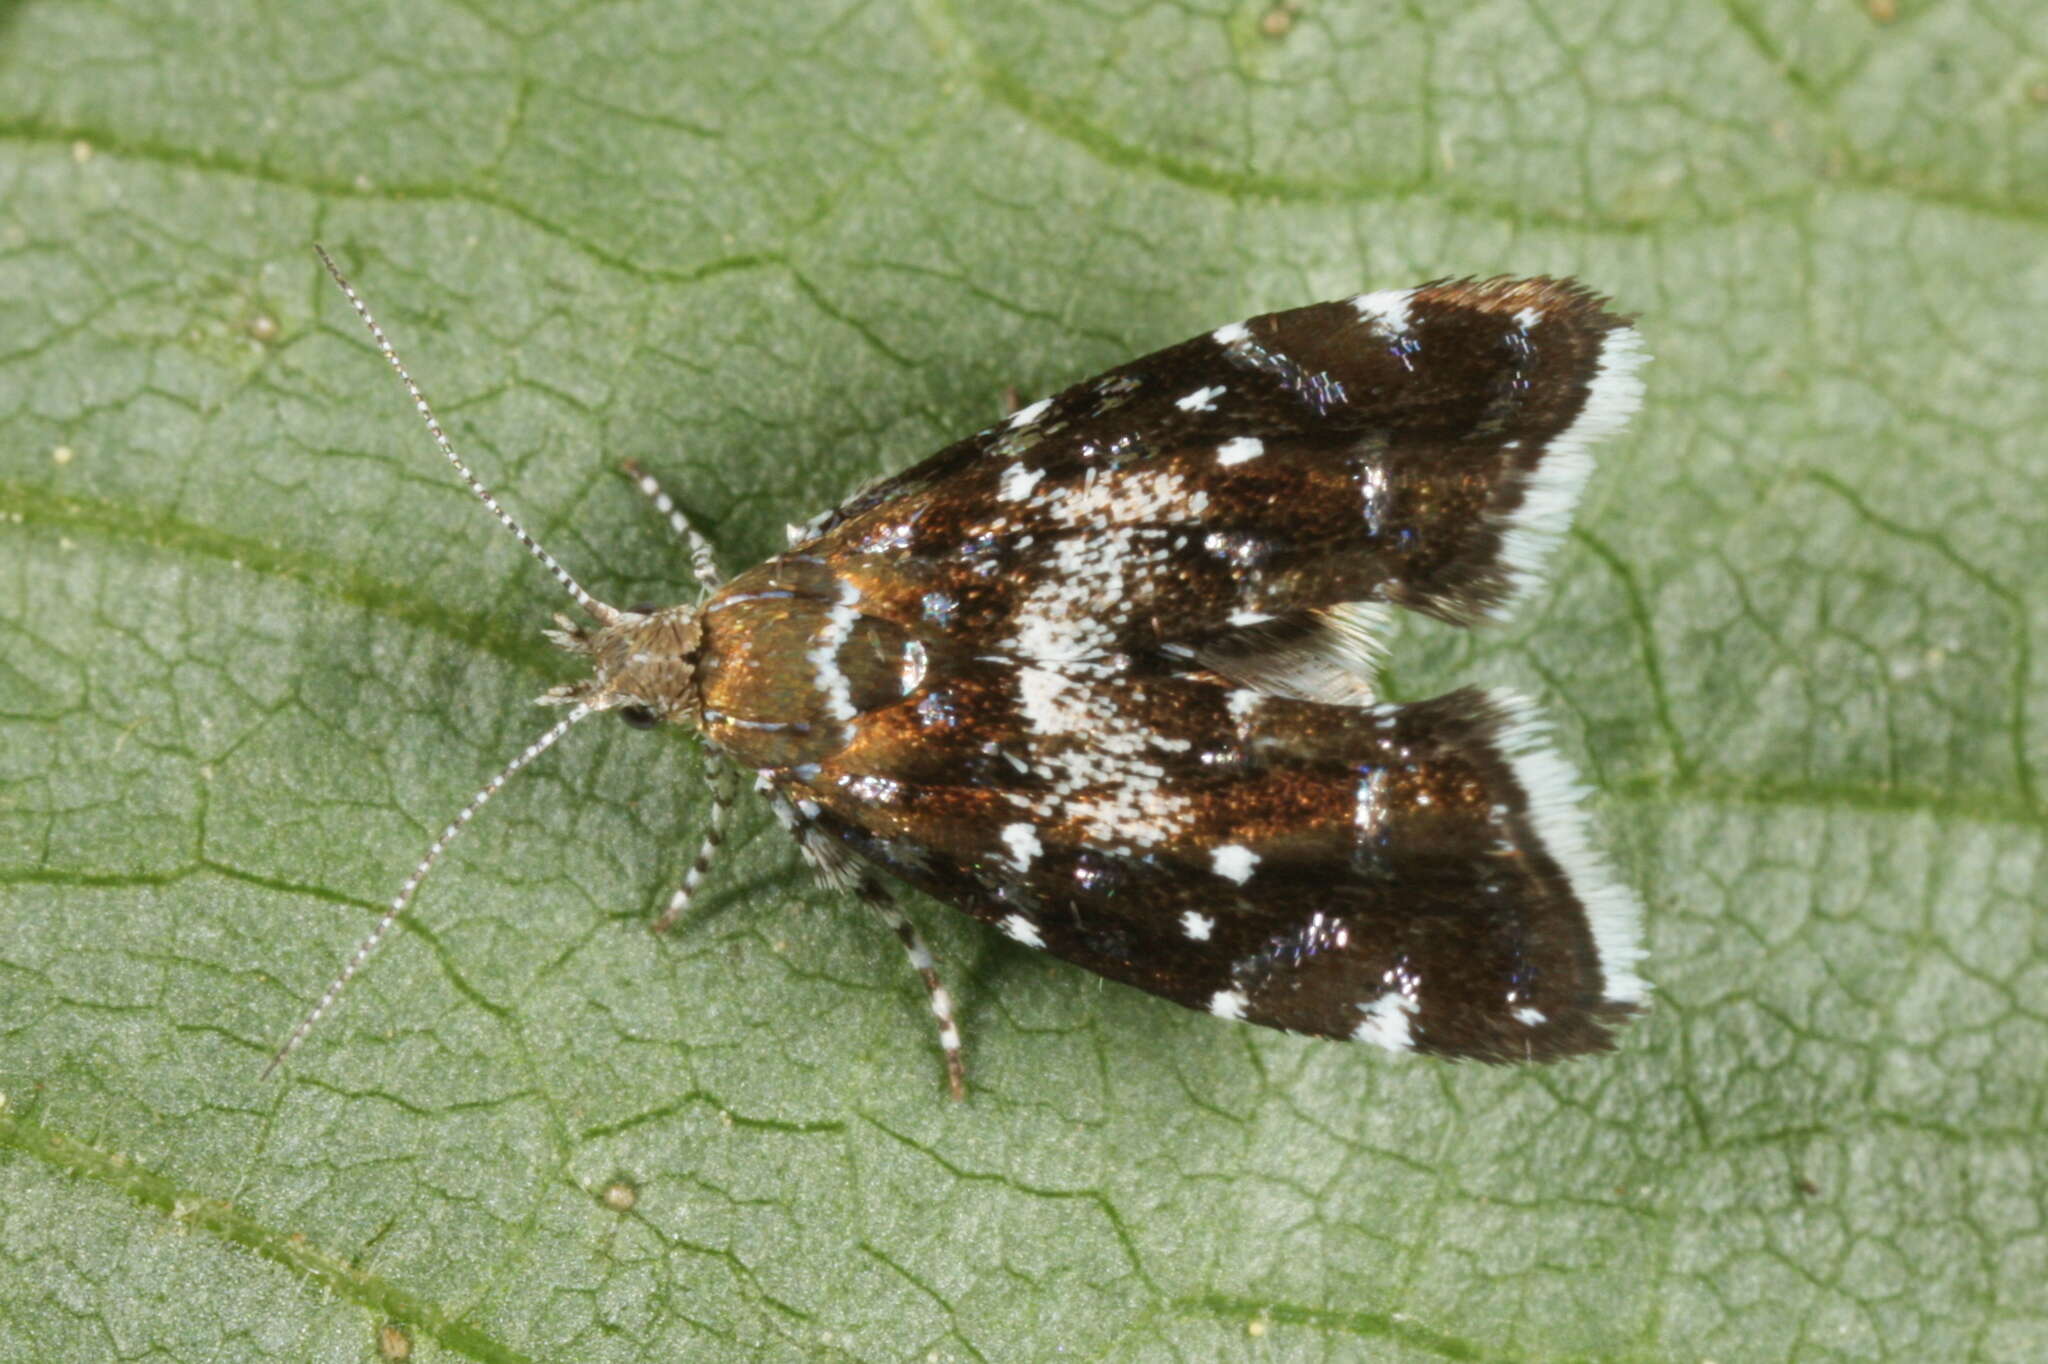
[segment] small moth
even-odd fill
[[[1541,278],[1442,281],[1298,308],[1224,326],[1034,402],[788,533],[788,549],[730,581],[671,497],[634,465],[627,471],[685,545],[700,592],[684,604],[624,610],[596,600],[507,513],[464,464],[366,306],[323,250],[322,260],[406,388],[445,458],[584,613],[546,633],[590,673],[539,698],[563,715],[483,787],[433,842],[367,938],[272,1061],[293,1051],[396,922],[449,844],[510,778],[591,715],[697,731],[721,772],[749,773],[822,881],[873,909],[896,933],[928,992],[953,1096],[965,1094],[961,1040],[930,952],[879,873],[941,899],[1021,943],[1216,1017],[1449,1058],[1540,1062],[1603,1049],[1644,1000],[1637,901],[1594,850],[1575,777],[1520,696],[1469,689],[1406,704],[1382,700],[1376,685],[1378,639],[1395,607],[1465,626],[1504,616],[1533,591],[1592,469],[1591,446],[1622,428],[1640,401],[1643,352],[1632,326],[1576,281]],[[732,800],[721,777],[699,854],[654,926],[673,925],[705,878]]]

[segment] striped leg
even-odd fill
[[[709,547],[673,500],[650,475],[646,474],[635,461],[627,460],[622,466],[640,492],[650,499],[658,511],[667,518],[672,530],[688,547],[695,577],[708,590],[714,590],[723,584],[723,579]]]
[[[665,933],[688,908],[701,885],[721,844],[723,833],[733,802],[731,783],[727,768],[707,755],[707,766],[712,788],[712,804],[706,829],[696,857],[664,910],[652,925],[652,932]]]
[[[921,977],[929,993],[930,1006],[938,1024],[939,1040],[945,1060],[951,1097],[957,1101],[965,1098],[964,1064],[961,1039],[953,1014],[950,996],[937,975],[934,959],[915,926],[896,904],[886,889],[871,877],[863,876],[856,892],[861,900],[872,908],[898,936],[913,968]]]

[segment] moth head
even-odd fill
[[[653,728],[665,723],[695,724],[702,710],[695,665],[703,634],[695,606],[681,605],[664,608],[645,606],[626,611],[611,610],[596,628],[586,628],[558,614],[556,629],[545,632],[557,646],[591,661],[592,676],[551,689],[539,699],[542,704],[586,707],[590,712],[613,710],[632,728]]]

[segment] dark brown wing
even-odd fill
[[[1547,1060],[1609,1046],[1608,1025],[1628,1017],[1641,999],[1635,903],[1589,848],[1569,771],[1542,740],[1523,702],[1466,690],[1416,705],[1349,707],[1267,697],[1202,676],[1145,676],[1089,664],[1024,666],[982,659],[933,682],[916,697],[864,716],[855,740],[801,784],[816,827],[892,873],[1032,946],[1187,1006],[1274,1027],[1484,1061]]]
[[[1589,443],[1623,423],[1640,397],[1635,334],[1577,284],[1540,279],[1427,285],[1279,313],[1219,329],[1070,389],[854,498],[758,574],[818,577],[807,608],[819,625],[779,656],[805,660],[784,679],[814,694],[789,757],[763,747],[760,716],[712,739],[765,773],[805,838],[829,838],[1026,943],[1194,1008],[1277,1027],[1483,1060],[1543,1060],[1600,1048],[1642,997],[1635,903],[1589,848],[1572,779],[1520,702],[1469,691],[1410,706],[1373,705],[1369,638],[1387,606],[1407,606],[1460,622],[1505,609],[1538,573],[1590,470]]]
[[[1504,609],[1537,575],[1590,470],[1589,443],[1623,424],[1640,397],[1636,335],[1594,295],[1572,281],[1532,279],[1439,283],[1269,314],[1189,340],[1075,386],[863,492],[819,524],[797,551],[839,564],[884,559],[906,600],[870,602],[877,615],[921,615],[957,637],[1022,658],[1072,659],[1203,641],[1257,620],[1352,602],[1402,604],[1459,622]]]

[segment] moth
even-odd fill
[[[597,600],[520,527],[463,463],[369,310],[323,250],[320,257],[403,383],[445,458],[581,609],[547,634],[589,672],[539,698],[562,716],[479,791],[428,849],[379,922],[271,1063],[294,1050],[397,921],[450,843],[511,777],[587,718],[611,711],[631,726],[693,729],[722,770],[751,777],[823,883],[873,909],[896,934],[928,991],[953,1096],[965,1094],[961,1038],[930,952],[888,888],[895,880],[951,905],[1018,942],[1186,1007],[1269,1027],[1478,1062],[1543,1062],[1604,1049],[1644,1001],[1638,903],[1595,850],[1576,779],[1525,698],[1470,688],[1399,704],[1378,693],[1378,642],[1396,608],[1465,626],[1505,616],[1534,590],[1592,469],[1591,446],[1624,426],[1642,397],[1638,333],[1599,296],[1568,278],[1452,279],[1277,312],[1221,327],[1045,397],[788,532],[788,549],[729,581],[674,501],[637,465],[627,471],[686,547],[700,592],[683,604],[622,609]],[[718,782],[701,850],[655,926],[673,925],[704,880],[731,805],[730,780]]]

